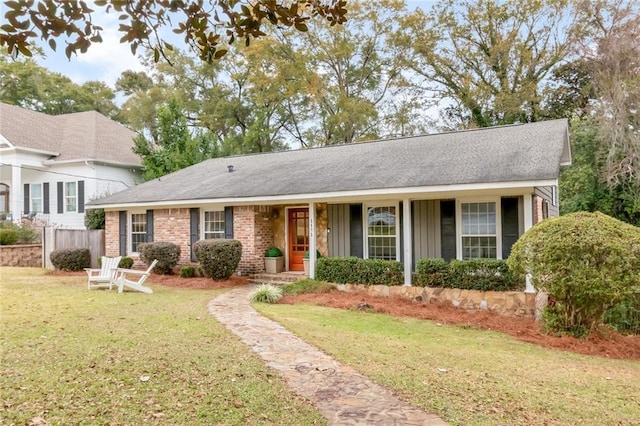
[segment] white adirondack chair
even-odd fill
[[[156,258],[146,271],[142,271],[129,269],[123,269],[119,268],[116,272],[115,283],[118,287],[118,293],[122,293],[125,287],[148,294],[153,293],[152,289],[143,285],[158,261]]]
[[[98,269],[94,268],[84,268],[88,275],[88,289],[97,288],[107,288],[111,289],[114,283],[115,272],[122,257],[121,256],[111,257],[101,256],[101,268]]]

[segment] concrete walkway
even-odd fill
[[[400,401],[384,388],[375,384],[349,366],[343,365],[321,351],[303,341],[278,324],[260,315],[250,306],[249,295],[254,287],[244,286],[224,293],[211,301],[208,305],[209,312],[253,350],[271,367],[278,371],[292,390],[311,401],[328,420],[333,425],[447,425],[440,418]]]

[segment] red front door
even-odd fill
[[[304,270],[303,260],[305,252],[309,249],[309,213],[308,208],[294,208],[288,210],[288,247],[289,271],[300,271]]]

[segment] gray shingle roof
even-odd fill
[[[186,200],[212,200],[226,198],[238,199],[243,198],[353,191],[444,185],[549,180],[558,178],[560,162],[569,162],[567,119],[507,126],[319,148],[212,159],[91,203],[95,205],[115,205],[180,202]],[[234,165],[234,172],[228,172],[227,165]]]
[[[141,165],[141,159],[132,152],[134,132],[120,124],[94,111],[75,113],[53,116],[24,109],[16,106],[0,103],[0,134],[17,147],[53,152],[61,154],[51,160],[56,161],[63,161],[85,159],[131,165]]]

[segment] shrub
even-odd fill
[[[80,271],[84,268],[89,268],[91,263],[91,257],[90,250],[86,248],[82,249],[71,249],[55,250],[51,252],[50,257],[51,262],[57,270],[70,271]]]
[[[309,259],[310,254],[308,250],[305,253],[303,258],[305,259]],[[318,259],[322,257],[321,253],[317,250],[316,251],[316,259]]]
[[[147,265],[151,265],[152,261],[157,259],[158,261],[153,271],[158,274],[170,274],[173,268],[177,265],[181,251],[179,246],[170,242],[151,242],[149,243],[143,243],[138,245],[138,250]]]
[[[92,230],[100,230],[105,229],[105,214],[104,209],[86,209],[85,214],[84,223],[87,229]]]
[[[118,265],[119,268],[127,269],[131,269],[134,263],[134,262],[133,258],[124,256],[126,257],[122,257]]]
[[[300,294],[321,293],[327,293],[336,287],[335,285],[325,281],[321,281],[310,279],[304,279],[294,283],[288,284],[282,287],[284,294],[296,295]]]
[[[415,283],[416,285],[424,287],[445,287],[448,279],[449,271],[449,265],[443,258],[428,258],[426,259],[422,259],[416,264]]]
[[[228,279],[235,271],[240,261],[242,253],[242,244],[236,240],[208,239],[210,240],[200,240],[194,244],[194,252],[196,259],[202,267],[205,276],[214,279]]]
[[[18,230],[16,228],[8,226],[2,226],[0,229],[0,245],[13,245],[18,242],[19,238]]]
[[[195,277],[195,268],[192,266],[187,266],[182,266],[180,269],[180,277],[185,278],[191,278]]]
[[[318,259],[316,270],[316,279],[337,283],[350,283],[374,285],[374,284],[393,285],[401,285],[403,282],[403,266],[400,262],[374,259],[363,259],[354,257],[342,258],[323,258]]]
[[[452,260],[449,265],[449,276],[445,283],[445,287],[485,291],[498,291],[517,290],[520,282],[524,283],[524,280],[520,281],[516,280],[513,274],[510,270],[505,260],[487,259],[471,259],[467,260]]]
[[[279,248],[274,246],[269,248],[265,251],[265,257],[279,257],[284,256]]]
[[[417,264],[415,277],[416,285],[432,287],[454,288],[484,291],[499,291],[516,290],[522,287],[524,282],[516,280],[513,274],[509,269],[505,260],[485,259],[453,260],[447,264],[442,258],[421,259]]]
[[[586,335],[603,322],[604,313],[640,287],[640,228],[619,221],[603,214],[579,212],[543,221],[525,233],[514,245],[508,261],[510,268],[519,275],[531,273],[533,286],[548,292],[555,305],[546,307],[542,317],[547,331],[571,334],[575,336]]]
[[[255,289],[250,295],[250,299],[252,302],[265,303],[275,303],[282,298],[283,292],[282,288],[269,284],[262,284]]]
[[[28,224],[18,225],[9,221],[0,222],[0,245],[26,244],[30,244],[38,241],[39,237],[38,233]]]

